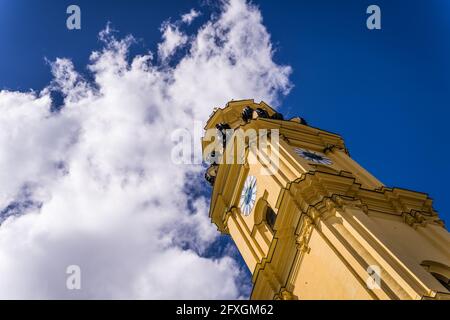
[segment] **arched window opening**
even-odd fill
[[[450,291],[450,283],[449,279],[448,279],[444,276],[440,274],[432,272],[430,272],[436,279],[437,280],[449,291]]]
[[[435,261],[431,261],[427,260],[421,263],[422,266],[441,284],[449,291],[450,291],[450,267],[444,264]]]
[[[268,206],[266,210],[266,221],[271,230],[274,230],[274,227],[276,220],[277,215],[276,214],[270,206]]]

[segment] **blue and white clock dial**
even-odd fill
[[[246,216],[250,215],[251,212],[255,204],[256,200],[257,186],[257,182],[256,177],[252,176],[248,176],[246,179],[241,195],[240,200],[240,204],[241,212]]]
[[[295,152],[300,156],[304,158],[309,161],[311,161],[317,163],[328,165],[332,164],[332,161],[323,154],[309,150],[304,149],[300,148],[294,148]]]

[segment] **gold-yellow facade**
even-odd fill
[[[258,151],[247,147],[243,164],[213,164],[208,171],[208,179],[213,186],[210,209],[210,216],[220,232],[230,234],[252,274],[253,288],[250,299],[449,299],[450,259],[450,236],[432,205],[432,201],[427,194],[404,189],[387,187],[351,158],[343,140],[339,135],[309,126],[300,118],[285,120],[264,102],[256,103],[252,100],[231,101],[223,108],[216,108],[204,129],[212,129],[223,123],[232,129],[278,129],[280,139],[277,151],[279,169],[272,174],[261,174],[264,164],[258,160]],[[243,209],[242,197],[251,198],[254,191],[254,204]],[[244,185],[253,183],[248,177],[254,177],[255,187],[247,194],[243,194]],[[243,117],[246,108],[250,110],[262,110],[266,112],[254,112]],[[204,137],[203,146],[205,151],[209,142]]]

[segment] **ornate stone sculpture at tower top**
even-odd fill
[[[206,132],[214,131],[216,139],[211,139],[211,134],[205,134],[202,142],[205,157],[213,159],[205,176],[212,186],[210,216],[220,232],[230,234],[253,276],[252,299],[450,299],[450,236],[432,206],[432,200],[424,193],[385,186],[350,157],[342,139],[339,135],[309,126],[302,118],[286,119],[262,101],[258,104],[251,100],[229,102],[226,107],[216,109],[207,122]],[[240,157],[238,138],[243,136],[243,149]],[[260,148],[262,133],[268,136],[264,147]],[[215,140],[220,148],[211,152],[211,143]],[[234,149],[233,157],[225,161],[225,154]],[[268,157],[276,157],[276,162],[267,162]],[[246,133],[251,131],[256,133],[256,139]]]

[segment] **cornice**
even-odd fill
[[[424,226],[429,223],[444,226],[443,221],[439,219],[437,212],[432,208],[432,199],[427,194],[398,188],[392,188],[382,187],[378,189],[366,189],[361,186],[349,172],[340,172],[336,174],[328,172],[316,171],[303,174],[301,177],[290,183],[280,194],[281,199],[285,193],[289,193],[296,201],[301,211],[307,213],[313,220],[324,219],[336,209],[341,209],[345,207],[351,206],[360,208],[367,214],[375,212],[393,215],[402,217],[404,222],[413,227]]]

